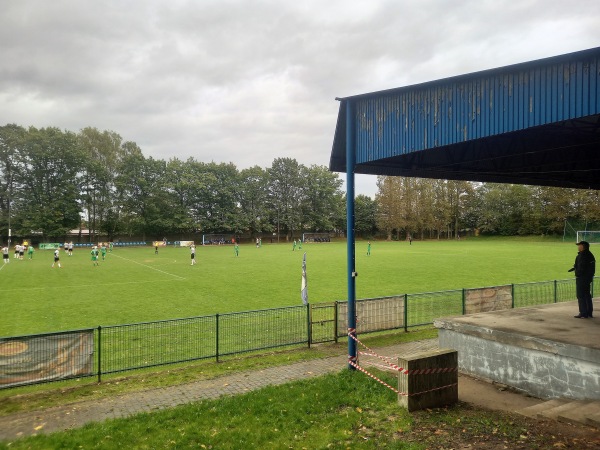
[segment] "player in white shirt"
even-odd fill
[[[61,268],[60,260],[60,256],[59,253],[60,253],[59,249],[56,249],[54,252],[54,261],[52,265],[53,268],[56,265],[54,264],[58,264],[58,268]]]

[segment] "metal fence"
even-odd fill
[[[297,346],[338,340],[347,336],[347,300],[337,302],[222,314],[198,317],[102,327],[56,333],[0,338],[0,389],[65,379],[96,376],[100,382],[102,375],[156,366],[221,357],[288,346]],[[437,318],[447,316],[576,300],[574,279],[570,279],[480,288],[400,295],[388,297],[356,300],[357,334],[430,325]],[[594,278],[593,288],[600,282]]]

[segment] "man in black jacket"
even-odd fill
[[[576,291],[579,307],[579,314],[573,317],[584,319],[593,317],[593,303],[590,289],[595,272],[595,260],[594,256],[589,249],[589,243],[585,241],[581,241],[576,244],[578,247],[578,254],[576,257],[574,266],[569,271],[575,271],[576,281]]]

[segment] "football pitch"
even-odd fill
[[[347,296],[346,242],[304,244],[301,250],[283,242],[278,244],[241,245],[238,257],[231,245],[197,247],[196,265],[191,266],[189,249],[169,246],[155,253],[154,247],[118,247],[93,267],[89,249],[76,248],[70,257],[62,250],[60,254],[62,268],[52,268],[53,254],[52,250],[36,250],[32,260],[16,260],[10,253],[10,263],[0,265],[0,336],[12,336],[132,323],[264,309],[302,304],[300,293],[303,253],[307,254],[309,303],[345,301]],[[366,255],[367,241],[356,242],[357,299],[370,298],[410,293],[430,292],[505,284],[567,279],[573,277],[567,271],[573,264],[577,249],[574,243],[556,240],[508,239],[484,239],[474,238],[457,241],[413,241],[412,246],[405,242],[372,241],[371,256]]]

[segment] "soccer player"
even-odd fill
[[[293,251],[295,251],[297,244],[297,242],[294,238],[293,245]]]
[[[368,241],[367,250],[367,256],[370,256],[371,252],[371,245],[370,241]]]
[[[5,264],[10,262],[9,254],[9,250],[8,246],[4,246],[2,249],[3,259],[3,261]]]
[[[34,252],[34,248],[33,245],[30,244],[28,247],[27,254],[28,252],[28,259],[32,260]]]
[[[234,245],[234,252],[236,257],[239,256],[239,246],[237,242],[235,242]]]
[[[194,244],[193,243],[190,247],[191,259],[191,265],[195,265],[196,263],[195,256],[196,248]]]
[[[71,256],[72,256],[73,252],[73,249],[74,245],[72,241],[70,243],[69,241],[68,248],[68,255]]]
[[[106,254],[107,250],[105,245],[106,244],[102,243],[101,250],[102,259],[104,262]]]
[[[59,255],[60,251],[57,247],[54,252],[54,261],[52,265],[52,268],[54,268],[55,264],[57,264],[59,269],[60,267],[61,269],[60,257]]]
[[[94,246],[91,251],[91,260],[93,264],[93,266],[99,266],[98,257],[98,250],[96,246]]]

